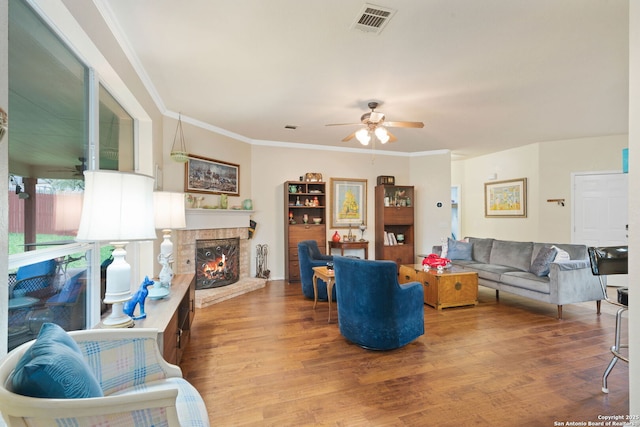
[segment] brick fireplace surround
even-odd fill
[[[215,288],[196,290],[195,302],[197,308],[202,308],[266,286],[267,279],[250,277],[251,240],[248,239],[248,226],[252,211],[242,211],[198,209],[186,209],[187,228],[174,231],[174,253],[175,261],[173,267],[175,274],[191,273],[195,275],[196,240],[239,238],[240,267],[239,280],[233,284]]]

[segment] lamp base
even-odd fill
[[[113,303],[111,312],[102,322],[103,327],[110,328],[129,328],[134,326],[134,322],[132,318],[123,312],[123,302],[117,302]]]

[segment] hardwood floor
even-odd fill
[[[327,322],[327,304],[321,301],[313,311],[313,302],[302,297],[299,284],[272,281],[264,288],[197,311],[191,339],[182,359],[183,374],[201,393],[206,401],[212,426],[301,426],[306,425],[365,426],[558,426],[570,421],[597,422],[600,416],[628,414],[628,365],[620,361],[609,376],[609,395],[601,392],[601,376],[611,357],[609,349],[613,342],[614,307],[603,301],[603,313],[597,317],[594,302],[564,306],[564,320],[555,320],[556,307],[503,293],[497,303],[493,290],[480,287],[478,306],[437,311],[425,305],[425,335],[403,348],[387,352],[367,351],[346,341],[340,334],[334,304],[331,324]]]

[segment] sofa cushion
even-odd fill
[[[549,275],[550,270],[550,265],[554,260],[558,250],[554,247],[545,247],[540,250],[537,255],[530,267],[528,271],[540,277]]]
[[[549,294],[550,292],[550,280],[548,276],[540,277],[528,272],[513,271],[502,274],[501,281],[503,284],[525,289],[542,293]]]
[[[448,247],[447,258],[453,260],[463,260],[472,261],[472,253],[473,245],[474,244],[462,241],[458,241],[448,238]]]
[[[12,389],[16,393],[31,397],[48,398],[76,398],[103,397],[103,391],[88,364],[84,361],[81,351],[73,339],[58,325],[51,323],[44,323],[36,340],[20,359],[11,377]]]
[[[552,248],[556,249],[556,255],[554,259],[554,262],[562,262],[571,260],[570,254],[566,251],[554,245]]]
[[[518,271],[512,267],[504,266],[500,265],[488,264],[474,263],[466,267],[472,269],[477,272],[479,278],[491,281],[498,282],[500,281],[503,274],[509,272]]]
[[[522,242],[510,241],[494,240],[492,246],[490,258],[490,264],[495,264],[512,267],[516,268],[523,271],[528,271],[531,264],[533,247],[533,242]]]
[[[483,263],[488,264],[490,260],[490,256],[494,239],[490,238],[479,238],[469,237],[467,240],[473,244],[472,256],[472,260]]]

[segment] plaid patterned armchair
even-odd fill
[[[10,352],[0,363],[0,412],[9,426],[19,425],[40,426],[65,425],[84,426],[106,425],[165,426],[209,426],[207,410],[203,400],[197,390],[183,378],[179,367],[168,363],[162,358],[157,345],[157,330],[153,329],[99,329],[68,332],[78,345],[84,359],[95,376],[103,393],[104,397],[54,399],[30,397],[14,393],[8,380],[22,356],[28,351],[35,341],[28,342]]]

